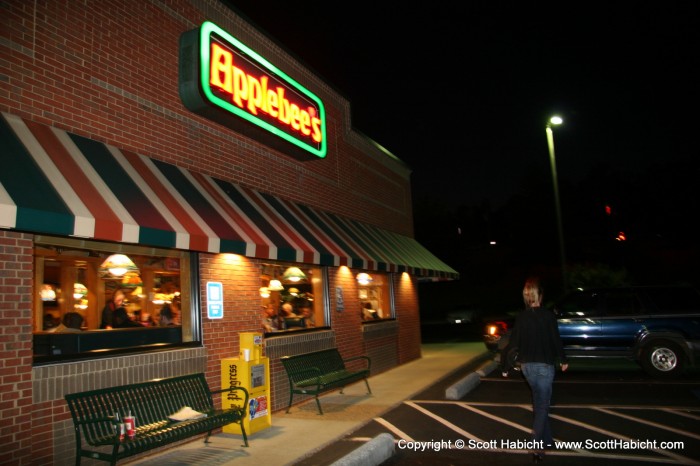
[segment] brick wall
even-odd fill
[[[347,101],[281,49],[216,0],[115,0],[108,2],[97,0],[54,0],[49,2],[3,1],[0,51],[0,110],[11,113],[189,169],[407,234],[412,234],[411,200],[408,168],[388,156],[350,128],[350,108]],[[252,48],[322,99],[326,107],[329,151],[326,158],[301,162],[188,111],[181,102],[178,91],[178,59],[180,34],[199,26],[205,20],[213,21]]]
[[[363,338],[366,355],[370,357],[371,361],[371,374],[375,375],[395,367],[398,365],[398,339],[397,337],[399,328],[398,321],[389,321],[363,324]]]
[[[0,230],[0,446],[0,464],[26,464],[31,454],[43,454],[41,448],[33,450],[32,436],[41,434],[34,429],[43,429],[41,416],[49,406],[39,406],[37,418],[33,419],[33,413],[37,413],[32,403],[32,374],[31,370],[32,358],[31,296],[32,282],[32,235],[4,231]]]
[[[400,316],[399,321],[399,333],[398,337],[399,357],[399,364],[404,364],[413,360],[421,357],[421,347],[420,320],[416,278],[405,273],[393,275],[394,279],[395,301],[397,316]]]

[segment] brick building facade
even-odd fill
[[[420,357],[420,332],[416,283],[421,278],[455,278],[455,272],[412,240],[410,168],[351,127],[349,102],[286,51],[217,0],[64,0],[31,2],[8,0],[3,2],[0,50],[0,109],[3,121],[0,189],[0,443],[1,464],[73,464],[74,434],[63,396],[70,392],[204,371],[212,388],[221,386],[220,359],[239,355],[239,333],[260,331],[261,271],[271,264],[312,264],[323,272],[324,301],[314,303],[323,325],[303,331],[266,335],[264,349],[271,362],[271,396],[273,412],[284,407],[288,390],[278,357],[337,346],[345,357],[369,354],[375,374]],[[36,321],[44,316],[39,296],[40,249],[49,244],[53,256],[73,247],[91,257],[97,251],[117,252],[128,246],[187,252],[192,273],[179,279],[191,289],[181,341],[169,342],[162,351],[119,348],[102,358],[82,351],[74,356],[54,349],[39,359],[37,338],[46,330]],[[324,104],[327,152],[324,158],[293,156],[262,139],[245,135],[186,109],[178,92],[181,34],[199,27],[206,21],[214,22],[321,99]],[[240,187],[240,193],[257,199],[258,213],[277,204],[319,222],[307,231],[329,250],[297,247],[297,260],[283,259],[279,242],[267,247],[244,245],[246,253],[232,254],[223,246],[238,243],[194,222],[183,227],[189,244],[149,242],[144,231],[156,231],[134,215],[136,226],[117,216],[108,222],[98,214],[82,215],[72,206],[76,194],[89,209],[90,197],[104,197],[105,204],[127,203],[96,174],[98,162],[90,158],[90,150],[137,172],[141,164],[154,167],[153,173],[172,171],[193,183]],[[374,322],[362,321],[362,292],[358,293],[357,273],[364,271],[384,275],[386,300],[384,317]],[[223,317],[210,319],[207,308],[206,283],[222,283]],[[100,332],[96,320],[106,297],[90,294],[84,335]],[[375,255],[343,255],[341,241],[354,239]],[[106,225],[118,225],[126,239],[129,229],[141,229],[137,240],[115,240]],[[171,195],[192,205],[187,215],[210,222],[184,191]],[[76,172],[95,182],[95,190],[84,194],[86,181],[70,181]],[[59,234],[59,224],[67,217],[76,234]],[[205,247],[196,247],[194,230],[201,231]],[[52,208],[45,192],[57,193],[56,208]],[[303,227],[298,226],[283,235],[286,242]],[[254,228],[264,229],[254,215],[247,215]],[[334,223],[348,226],[329,232],[323,228]],[[27,197],[20,201],[12,192],[21,188]],[[70,170],[61,161],[77,161]],[[34,161],[19,167],[19,159]],[[86,223],[90,233],[79,233]],[[363,230],[367,237],[351,236]]]

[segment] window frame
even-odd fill
[[[32,309],[33,365],[37,366],[59,362],[98,359],[128,354],[163,351],[188,347],[199,347],[203,345],[201,314],[201,298],[199,292],[199,255],[191,251],[118,243],[103,242],[85,239],[58,237],[46,235],[35,235],[33,245],[33,275],[34,279]],[[149,327],[130,329],[99,330],[99,322],[91,324],[90,329],[77,333],[44,332],[40,319],[44,319],[44,309],[39,297],[39,291],[43,283],[44,270],[38,270],[43,261],[37,261],[37,249],[43,246],[85,251],[89,254],[97,252],[105,254],[121,253],[165,259],[169,257],[180,259],[180,294],[189,293],[188,298],[181,301],[188,304],[180,309],[181,317],[181,325],[172,327]],[[96,303],[97,309],[92,310],[91,316],[100,315],[102,307],[99,299]],[[96,340],[105,342],[105,348],[96,348]],[[133,331],[150,333],[128,333]],[[64,347],[69,353],[63,353]],[[64,345],[56,347],[53,344]]]

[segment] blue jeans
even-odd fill
[[[553,439],[549,419],[549,411],[551,399],[553,381],[555,373],[555,366],[543,363],[523,363],[521,367],[522,372],[528,383],[531,389],[532,395],[534,419],[533,422],[533,441],[542,442],[543,449],[553,448]]]

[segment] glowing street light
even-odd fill
[[[567,284],[565,268],[566,261],[561,212],[560,200],[559,195],[555,157],[555,152],[552,125],[559,125],[563,123],[563,119],[558,116],[552,116],[546,126],[546,131],[552,175],[555,203],[559,242],[562,278],[562,282],[564,289],[568,288]]]

